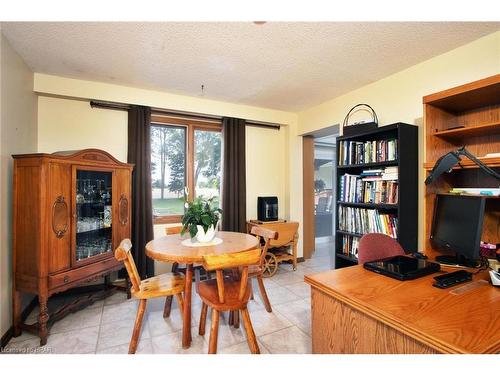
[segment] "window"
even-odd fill
[[[213,197],[215,206],[219,206],[220,202],[221,172],[221,123],[156,116],[152,116],[151,137],[151,156],[153,211],[154,224],[180,222],[184,211],[184,190],[187,186],[189,199],[200,196],[207,198]]]

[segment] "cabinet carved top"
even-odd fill
[[[130,168],[133,168],[133,164],[124,163],[120,161],[107,152],[99,149],[86,149],[82,150],[61,151],[49,154],[50,153],[39,153],[25,154],[11,155],[15,159],[25,159],[30,158],[43,159],[47,159],[70,162],[70,163],[81,162],[79,163],[105,164]]]

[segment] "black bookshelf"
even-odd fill
[[[397,239],[404,249],[409,253],[417,251],[418,241],[418,128],[413,125],[402,123],[396,123],[380,127],[375,130],[352,136],[342,136],[337,138],[337,164],[340,162],[340,145],[342,141],[356,141],[360,142],[396,139],[398,152],[397,159],[372,163],[344,165],[337,165],[336,174],[338,196],[340,196],[340,177],[346,174],[357,174],[366,169],[376,169],[393,166],[398,166],[398,204],[372,203],[359,203],[336,201],[336,205],[335,268],[340,268],[357,264],[356,258],[348,254],[342,253],[342,236],[351,236],[359,239],[363,234],[344,231],[339,229],[339,206],[376,209],[381,213],[387,213],[397,215],[398,220]]]

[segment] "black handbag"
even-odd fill
[[[366,104],[358,104],[351,108],[345,117],[343,123],[343,136],[350,136],[357,135],[374,130],[378,129],[378,118],[375,111],[370,105]],[[372,116],[372,121],[368,122],[356,123],[349,125],[349,118],[353,111],[360,107],[367,107]]]

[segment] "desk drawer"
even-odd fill
[[[49,276],[49,289],[58,288],[62,286],[84,281],[93,277],[98,276],[99,273],[102,273],[108,270],[120,268],[121,266],[121,262],[119,262],[113,257],[105,259],[95,263],[84,266],[68,271]]]

